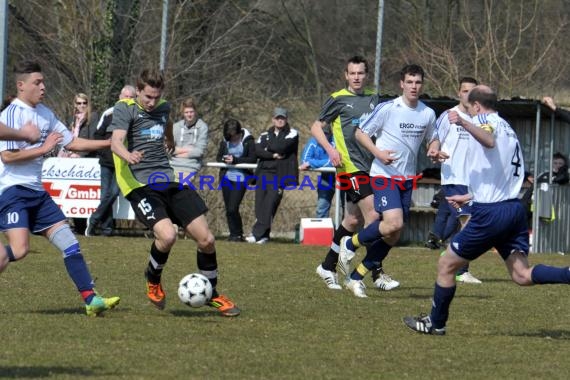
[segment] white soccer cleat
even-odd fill
[[[482,282],[471,274],[470,272],[466,272],[462,274],[457,276],[456,277],[456,281],[459,282],[467,283],[472,284],[481,284]]]
[[[338,267],[339,271],[345,276],[348,282],[351,271],[351,262],[355,255],[355,252],[347,248],[346,244],[349,239],[351,239],[351,236],[346,236],[342,238],[340,243]]]
[[[388,291],[392,290],[400,286],[399,282],[394,280],[387,274],[383,272],[381,272],[378,277],[374,282],[374,284],[376,288],[381,290]]]
[[[367,296],[365,290],[366,288],[363,282],[364,281],[351,279],[345,282],[345,284],[346,288],[352,291],[355,296],[361,298],[367,298]]]
[[[342,290],[342,288],[338,283],[337,273],[328,270],[326,270],[321,266],[323,265],[319,265],[316,269],[316,272],[326,284],[329,289],[336,290]]]
[[[249,243],[256,243],[256,240],[254,236],[247,236],[245,239],[246,242]]]

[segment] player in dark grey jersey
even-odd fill
[[[183,184],[169,164],[165,142],[172,146],[172,139],[165,138],[169,121],[170,104],[161,98],[164,85],[164,78],[161,72],[154,70],[145,70],[138,76],[136,88],[137,98],[121,100],[115,107],[111,127],[112,135],[111,148],[114,154],[117,180],[122,193],[131,204],[138,218],[153,231],[155,238],[151,247],[149,261],[145,274],[147,281],[147,297],[159,309],[164,309],[166,298],[161,283],[161,274],[177,236],[173,223],[182,227],[197,243],[197,266],[200,272],[209,279],[214,289],[212,298],[209,305],[216,308],[223,316],[232,317],[240,314],[239,308],[227,297],[217,292],[218,269],[214,237],[209,229],[205,215],[207,207],[196,191]]]

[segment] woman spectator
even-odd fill
[[[95,139],[95,133],[97,129],[97,125],[99,120],[99,115],[92,110],[91,104],[88,96],[83,93],[77,93],[74,98],[74,112],[68,123],[68,127],[72,132],[74,136],[92,140]],[[87,158],[96,157],[97,151],[87,152],[74,152],[61,148],[57,155],[58,157],[71,158]],[[73,218],[74,233],[83,235],[87,226],[87,219],[83,218]]]
[[[220,170],[220,182],[222,186],[222,191],[226,212],[226,216],[230,234],[229,241],[240,242],[244,242],[242,219],[239,210],[240,205],[243,199],[246,189],[246,177],[254,173],[250,170],[231,168],[224,168]],[[253,137],[248,130],[242,127],[239,121],[232,119],[228,119],[223,126],[223,138],[220,143],[217,155],[217,160],[229,164],[234,165],[242,163],[248,163],[255,164],[257,160],[255,152],[255,142]]]
[[[94,139],[99,117],[97,113],[92,110],[89,98],[85,93],[77,93],[74,98],[74,112],[68,123],[70,129],[75,137],[79,137],[87,139]],[[69,157],[73,158],[84,157],[96,157],[96,152],[73,152],[62,149],[58,152],[58,157]]]

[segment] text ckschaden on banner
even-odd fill
[[[88,218],[97,208],[100,202],[101,193],[100,178],[101,173],[98,158],[49,158],[44,161],[42,171],[42,181],[44,188],[63,212],[66,217],[81,218]],[[129,204],[123,197],[119,196],[113,207],[114,219],[135,219],[134,213]]]

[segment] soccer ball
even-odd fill
[[[205,305],[211,298],[213,289],[211,283],[204,275],[197,273],[191,273],[182,278],[179,283],[178,292],[178,296],[183,303],[192,307],[200,307]]]

